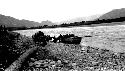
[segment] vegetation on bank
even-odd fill
[[[10,32],[5,28],[6,27],[0,26],[0,61],[1,67],[5,67],[6,68],[9,64],[10,66],[11,62],[13,62],[15,59],[15,57],[18,57],[18,53],[17,56],[15,50],[14,52],[15,45],[14,44],[14,40],[18,38],[20,35],[21,34]]]
[[[1,26],[0,27],[0,66],[1,70],[6,68],[11,64],[13,64],[11,63],[18,59],[19,56],[23,54],[26,50],[30,48],[30,46],[34,45],[34,44],[31,38],[25,37],[27,36],[22,36],[21,34],[13,32],[8,31],[6,28],[7,27]]]

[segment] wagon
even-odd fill
[[[61,43],[62,41],[62,43],[73,44],[80,44],[82,37],[79,37],[75,36],[73,37],[69,37],[62,39]]]

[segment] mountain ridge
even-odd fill
[[[53,22],[46,20],[48,21],[44,21],[44,24],[42,21],[41,23],[33,21],[26,20],[24,19],[20,20],[13,17],[7,16],[0,14],[0,25],[3,25],[7,27],[23,27],[21,26],[30,27],[34,27],[47,25],[52,26],[50,25],[55,25],[55,23],[51,23]]]
[[[100,14],[96,14],[98,15],[94,15],[85,17],[79,17],[70,19],[66,21],[62,21],[57,23],[59,24],[62,23],[60,24],[65,23],[72,23],[77,22],[88,21],[92,21],[100,17],[102,15]]]
[[[125,8],[120,8],[122,9],[114,9],[104,14],[98,18],[99,20],[106,19],[104,20],[109,19],[117,19],[115,18],[125,17]]]

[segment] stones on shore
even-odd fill
[[[50,71],[54,70],[55,71],[55,70],[60,71],[76,71],[74,70],[78,71],[82,70],[89,71],[89,70],[94,71],[104,70],[108,70],[110,71],[110,69],[114,68],[114,70],[119,69],[122,67],[123,67],[124,64],[123,64],[119,62],[123,62],[125,60],[124,57],[125,56],[122,52],[122,54],[116,53],[112,53],[114,52],[104,49],[102,49],[90,47],[85,47],[85,51],[83,48],[84,52],[82,53],[77,57],[76,58],[78,59],[72,60],[66,59],[62,59],[54,60],[50,59],[40,60],[42,59],[38,60],[40,59],[36,60],[32,58],[31,60],[33,61],[30,63],[29,63],[31,67],[37,68],[46,69],[45,71],[49,70],[50,68]],[[82,47],[81,49],[78,51],[82,51]],[[122,60],[119,58],[123,58]],[[117,66],[119,65],[121,64],[121,66]]]
[[[61,61],[59,60],[58,61],[53,61],[53,60],[45,59],[45,60],[38,60],[39,61],[31,62],[29,64],[30,67],[34,67],[34,68],[55,68],[56,67],[56,68],[59,68],[59,67],[61,68],[62,67]],[[61,67],[60,67],[61,66]]]

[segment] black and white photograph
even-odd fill
[[[0,0],[0,71],[125,71],[125,0]]]

